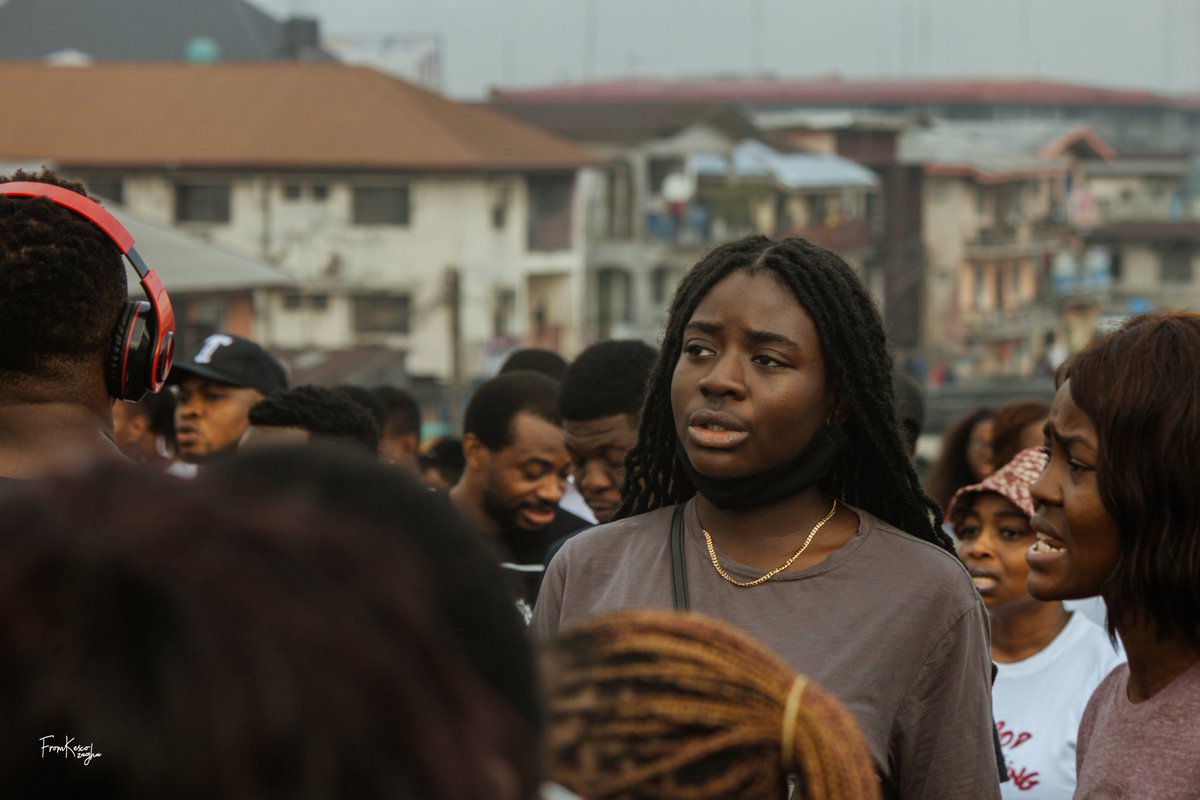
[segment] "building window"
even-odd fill
[[[658,157],[649,159],[648,172],[649,188],[652,195],[661,195],[665,181],[673,173],[682,172],[685,168],[685,161],[679,157]]]
[[[1188,248],[1176,246],[1160,251],[1160,281],[1164,283],[1191,283],[1193,279],[1193,272],[1191,252]]]
[[[383,225],[406,226],[410,225],[410,188],[406,185],[399,186],[365,186],[355,187],[353,191],[353,223],[357,225]]]
[[[89,194],[115,204],[124,204],[123,183],[122,178],[96,177],[83,179]]]
[[[597,293],[598,317],[604,334],[611,334],[607,327],[616,322],[629,323],[633,318],[633,286],[630,273],[621,267],[605,267],[597,271]]]
[[[231,218],[231,186],[227,183],[190,183],[182,182],[175,185],[175,221],[179,223],[195,222],[216,223],[228,223]]]
[[[319,311],[324,311],[328,305],[328,294],[303,294],[299,292],[289,292],[283,295],[282,302],[284,310],[291,311],[297,311],[304,309]]]
[[[656,305],[665,305],[672,297],[678,277],[676,272],[669,266],[661,265],[653,269],[651,276],[651,300]]]
[[[527,239],[528,249],[535,252],[557,251],[570,249],[572,228],[572,197],[574,182],[573,175],[555,175],[533,176],[528,179],[529,205],[529,223]]]
[[[510,288],[501,288],[496,290],[494,297],[492,334],[496,337],[506,337],[510,335],[516,306],[516,292]]]
[[[353,303],[354,331],[361,334],[382,333],[408,334],[410,330],[411,298],[406,295],[366,295],[355,297]]]
[[[329,190],[328,186],[325,184],[314,184],[311,188],[313,199],[317,201],[323,201],[328,198]]]
[[[286,183],[283,188],[283,196],[284,200],[293,202],[301,200],[303,195],[303,188],[300,184],[294,183]]]

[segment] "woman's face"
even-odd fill
[[[1058,389],[1045,427],[1049,461],[1043,474],[1030,489],[1036,508],[1031,523],[1038,540],[1027,552],[1026,558],[1030,568],[1028,587],[1031,594],[1041,600],[1076,599],[1098,595],[1116,563],[1118,556],[1118,530],[1115,522],[1103,504],[1097,483],[1098,439],[1093,423],[1072,399],[1069,379]]]
[[[1012,502],[995,492],[984,492],[975,496],[969,508],[954,528],[958,555],[968,569],[985,605],[991,613],[1018,614],[1036,607],[1037,601],[1032,599],[1026,587],[1029,568],[1024,555],[1035,539],[1027,515]]]
[[[977,481],[989,476],[994,470],[992,459],[993,419],[987,418],[979,421],[973,426],[969,435],[967,445],[967,461],[971,471]]]
[[[791,292],[766,270],[752,275],[738,269],[717,283],[696,307],[684,330],[682,351],[673,373],[671,399],[677,434],[695,470],[711,478],[745,477],[785,463],[798,455],[827,420],[834,407],[834,398],[825,378],[825,366],[815,325]]]

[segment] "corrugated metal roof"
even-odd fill
[[[22,110],[0,120],[0,158],[10,160],[50,159],[65,167],[392,170],[538,170],[567,169],[600,162],[590,151],[492,111],[448,99],[369,68],[327,63],[266,62],[207,65],[160,63],[103,64],[85,67],[55,67],[25,62],[0,62],[0,106]]]
[[[107,205],[109,209],[134,237],[136,249],[148,266],[156,270],[169,294],[181,294],[292,286],[295,280],[265,263],[214,246],[173,228],[155,224],[139,218],[121,206]],[[134,295],[140,295],[135,274],[129,268],[128,275],[130,288]]]
[[[1098,138],[1089,126],[1073,122],[1034,121],[1019,120],[975,122],[941,121],[925,128],[911,128],[900,135],[899,156],[900,163],[931,166],[943,172],[956,169],[975,173],[982,177],[1018,174],[1032,174],[1062,169],[1054,158],[1073,143],[1082,142],[1103,158],[1111,158],[1112,150]]]
[[[747,139],[734,148],[732,155],[732,170],[738,177],[758,177],[769,178],[788,188],[799,189],[810,189],[840,187],[872,187],[878,185],[879,179],[872,171],[852,161],[833,155],[802,153],[781,153],[758,141]],[[691,156],[689,163],[697,175],[725,176],[730,174],[730,160],[719,153]]]
[[[932,80],[900,79],[877,80],[860,79],[851,80],[835,77],[803,80],[769,80],[759,79],[693,80],[637,79],[524,89],[493,91],[493,98],[505,101],[682,101],[705,102],[823,104],[903,104],[976,103],[1028,105],[1128,105],[1156,107],[1197,104],[1191,100],[1144,91],[1098,87],[1056,81],[1024,79],[1014,80],[975,79]]]

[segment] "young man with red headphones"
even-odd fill
[[[136,400],[163,387],[173,351],[174,317],[169,300],[155,271],[148,269],[133,246],[133,239],[116,218],[87,196],[83,188],[44,169],[39,175],[19,171],[10,177],[0,176],[0,479],[29,479],[73,468],[86,460],[123,457],[113,440],[112,405],[115,399]],[[127,302],[126,258],[138,274],[148,300]]]

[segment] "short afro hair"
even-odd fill
[[[582,352],[569,366],[560,388],[559,406],[562,419],[576,421],[587,421],[616,414],[627,414],[636,420],[640,415],[646,386],[658,355],[656,349],[638,340],[612,340],[593,344]]]
[[[472,396],[464,415],[464,434],[474,434],[489,451],[499,451],[510,445],[512,440],[512,420],[520,413],[529,413],[557,425],[562,425],[558,409],[558,383],[542,374],[528,371],[516,371],[499,375],[483,383]]]
[[[530,371],[542,374],[556,381],[561,381],[568,367],[567,361],[556,352],[542,348],[525,348],[512,351],[500,368],[497,374],[504,374],[515,371]]]
[[[419,439],[421,428],[421,412],[418,402],[409,392],[393,386],[381,385],[370,390],[382,403],[386,411],[386,421],[382,432],[386,435],[397,435],[416,434]]]
[[[77,377],[82,365],[95,359],[101,366],[128,295],[124,261],[117,246],[106,233],[83,216],[47,198],[0,196],[0,372],[35,377],[49,373]],[[61,179],[48,169],[36,174],[18,170],[10,177],[0,175],[0,182],[33,181],[61,187],[87,196],[83,185]]]
[[[343,391],[309,385],[305,385],[271,395],[252,406],[248,414],[250,425],[271,427],[298,427],[307,430],[314,441],[353,443],[360,444],[373,454],[378,452],[379,430],[371,413]]]

